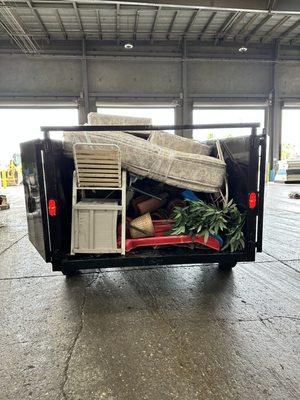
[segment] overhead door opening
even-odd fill
[[[208,108],[194,109],[193,114],[193,120],[194,124],[240,123],[260,123],[260,128],[258,129],[258,133],[262,132],[262,130],[265,124],[265,108],[259,108],[252,109],[242,108],[236,108],[234,109],[230,108],[226,109],[219,107],[221,108]],[[243,128],[237,128],[233,129],[211,129],[195,130],[192,137],[197,140],[220,139],[245,135],[249,135],[249,129]]]
[[[0,110],[0,116],[2,127],[2,144],[0,147],[0,165],[2,168],[7,166],[14,154],[20,154],[19,144],[23,142],[41,137],[40,126],[47,126],[72,125],[78,125],[78,110],[75,108],[56,108],[42,109],[34,108],[30,109],[14,108],[4,108]]]
[[[78,110],[75,108],[38,108],[4,108],[0,109],[0,116],[2,127],[1,131],[2,143],[0,147],[0,186],[4,187],[12,185],[18,185],[22,180],[20,150],[20,143],[39,138],[42,138],[40,127],[43,126],[78,125]],[[55,132],[54,138],[61,138],[62,132]]]
[[[285,160],[289,159],[300,158],[300,133],[298,128],[300,119],[300,108],[293,109],[282,109],[282,128],[281,151],[281,160]]]

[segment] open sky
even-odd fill
[[[1,130],[0,155],[0,165],[6,164],[14,153],[19,153],[19,143],[25,141],[40,137],[40,126],[51,125],[78,125],[78,115],[76,109],[0,109]],[[193,115],[194,123],[220,123],[243,122],[260,122],[263,127],[264,121],[264,114],[263,110],[228,109],[226,110],[203,109],[201,110],[195,110]],[[147,117],[152,118],[152,123],[156,125],[161,124],[174,124],[174,109],[162,108],[147,109],[143,108],[128,108],[124,109],[114,108],[103,108],[97,112],[102,112],[108,114],[136,116]],[[300,113],[300,109],[295,110],[284,110],[282,119],[283,127],[283,143],[290,143],[298,145],[300,154],[300,134],[299,129]],[[237,130],[236,131],[221,130],[213,132],[215,137],[221,137],[228,134],[235,135],[247,134],[247,130]],[[200,140],[206,139],[208,133],[213,133],[210,131],[195,131],[194,138]]]

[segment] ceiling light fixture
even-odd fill
[[[125,49],[132,49],[133,48],[133,44],[129,43],[126,43],[124,46]]]
[[[241,47],[237,50],[241,53],[244,53],[248,51],[248,48],[244,46]]]

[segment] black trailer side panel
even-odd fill
[[[266,138],[267,140],[266,134],[264,130],[259,142],[260,146],[259,175],[259,183],[258,202],[257,235],[257,242],[256,244],[258,252],[262,252],[263,240],[263,232],[264,210],[264,197],[266,177]]]
[[[65,254],[70,252],[71,232],[72,190],[72,179],[74,167],[74,163],[72,159],[67,158],[63,155],[61,142],[48,139],[43,140],[43,146],[44,168],[46,172],[45,177],[45,183],[47,198],[53,200],[56,205],[56,213],[55,217],[48,216],[51,250],[51,261],[54,266],[60,264],[62,258]]]
[[[34,140],[20,144],[21,152],[23,179],[27,218],[29,239],[34,246],[46,262],[51,261],[50,252],[49,232],[47,216],[47,200],[45,190],[43,165],[42,142],[41,140]]]

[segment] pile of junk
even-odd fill
[[[158,248],[162,246],[186,246],[194,249],[214,251],[221,251],[227,248],[231,251],[243,250],[244,246],[243,228],[245,216],[228,197],[228,186],[226,176],[226,167],[220,143],[216,140],[212,143],[203,143],[164,131],[139,132],[121,131],[90,131],[64,131],[63,142],[64,154],[74,159],[72,209],[71,254],[98,254],[138,252],[143,248]],[[151,125],[152,120],[143,118],[114,116],[95,113],[89,113],[87,125]]]

